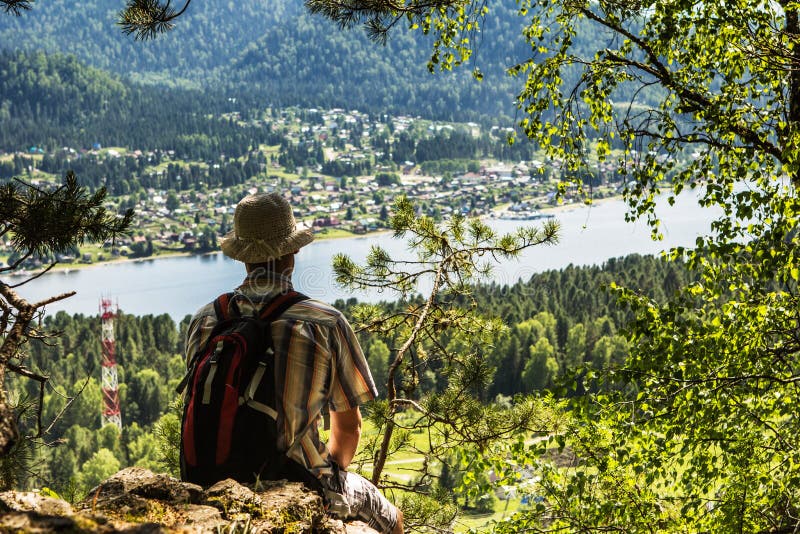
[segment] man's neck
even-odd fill
[[[288,270],[283,272],[277,272],[274,270],[263,267],[256,267],[251,269],[247,269],[247,278],[253,280],[263,279],[268,280],[284,280],[291,281],[292,270]]]

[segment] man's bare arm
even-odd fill
[[[356,452],[360,438],[362,418],[360,413],[359,406],[349,410],[336,412],[331,410],[330,415],[331,428],[330,431],[330,440],[328,446],[331,456],[342,468],[346,468],[350,463]]]

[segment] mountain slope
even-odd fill
[[[343,31],[325,19],[307,14],[300,0],[275,0],[268,3],[255,0],[205,0],[191,5],[174,30],[150,42],[137,42],[121,33],[115,23],[117,7],[101,0],[82,1],[79,8],[67,0],[52,0],[19,17],[0,15],[0,41],[6,49],[20,48],[72,54],[91,65],[140,80],[199,88],[218,88],[240,95],[252,95],[271,105],[337,106],[456,119],[513,115],[514,81],[504,75],[504,69],[526,55],[519,30],[524,21],[516,16],[513,8],[495,4],[484,34],[491,37],[479,45],[476,63],[486,75],[482,84],[470,77],[471,65],[454,73],[431,75],[425,67],[431,47],[427,37],[399,29],[384,47],[369,41],[361,30]]]
[[[233,104],[221,94],[210,91],[160,88],[133,83],[119,76],[86,66],[73,57],[22,52],[0,52],[0,151],[17,151],[31,146],[62,147],[89,147],[96,142],[109,146],[123,146],[144,149],[177,149],[180,139],[195,134],[201,134],[210,146],[209,154],[227,153],[232,156],[240,155],[252,143],[266,142],[270,133],[261,126],[233,124],[221,114],[233,110]],[[241,101],[236,109],[249,109],[250,104]]]

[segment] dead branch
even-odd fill
[[[92,370],[90,368],[89,374],[83,383],[80,389],[75,395],[71,397],[67,397],[68,401],[62,409],[56,415],[53,419],[48,427],[44,431],[42,435],[49,434],[55,424],[63,415],[71,405],[82,393],[85,388],[88,384],[91,377]]]
[[[13,365],[10,361],[7,365],[7,368],[11,371],[19,375],[39,382],[39,400],[37,410],[37,433],[35,437],[41,437],[42,419],[42,415],[44,400],[44,387],[49,377],[47,376],[36,374],[22,366]]]

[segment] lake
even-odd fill
[[[20,295],[32,301],[72,290],[78,291],[75,296],[47,307],[48,314],[64,309],[70,313],[97,314],[100,296],[111,298],[126,313],[138,315],[168,313],[178,321],[222,293],[238,285],[244,277],[244,266],[219,254],[209,254],[104,264],[61,272],[50,273],[18,289]],[[516,261],[507,261],[496,266],[491,279],[501,284],[512,284],[521,279],[526,281],[537,272],[573,265],[601,264],[608,259],[633,253],[652,254],[677,246],[693,247],[697,236],[707,232],[711,221],[720,212],[700,207],[692,193],[681,194],[674,207],[661,202],[658,213],[662,218],[663,242],[654,242],[644,221],[629,224],[624,221],[625,206],[621,200],[608,200],[592,206],[578,206],[560,211],[555,215],[561,226],[560,242],[554,246],[529,248]],[[301,250],[297,257],[294,279],[295,288],[314,298],[329,301],[354,297],[365,301],[392,300],[394,295],[388,293],[349,291],[336,285],[331,265],[331,257],[338,252],[348,253],[355,261],[363,261],[373,244],[386,248],[394,257],[409,256],[405,242],[393,238],[390,232],[349,238],[316,241]],[[488,219],[489,224],[498,232],[509,232],[522,225],[536,225],[538,221],[516,221]]]

